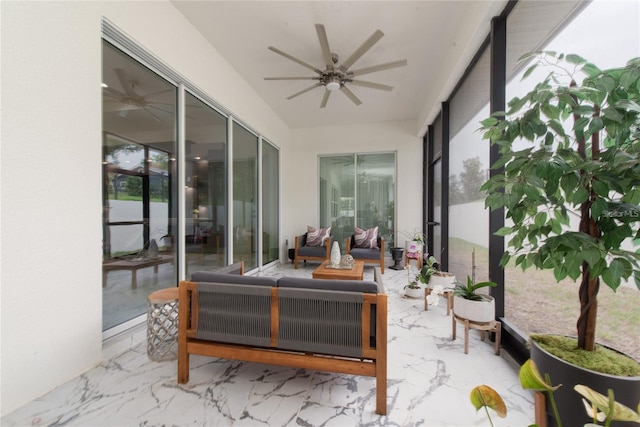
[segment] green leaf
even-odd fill
[[[595,194],[597,194],[602,197],[607,197],[609,194],[609,188],[607,184],[607,183],[598,180],[594,180],[591,182],[593,190],[597,193]]]
[[[498,124],[499,120],[497,118],[493,117],[489,117],[481,121],[480,123],[484,129],[485,128],[486,128],[494,126],[497,124]]]
[[[508,236],[513,233],[513,229],[510,227],[502,227],[494,233],[495,235],[504,237],[507,236]]]
[[[519,378],[522,388],[527,389],[541,391],[554,391],[560,387],[560,385],[556,386],[552,386],[544,381],[534,361],[529,358],[521,367],[519,371]]]
[[[527,69],[524,74],[523,72],[522,80],[526,79],[537,67],[538,65],[539,64],[535,63],[534,64],[527,68]]]
[[[589,196],[589,192],[584,188],[580,187],[579,186],[573,194],[572,199],[571,199],[574,204],[580,204],[588,200]]]
[[[539,212],[535,215],[534,220],[534,222],[536,226],[540,227],[545,224],[547,219],[547,215],[546,212]]]
[[[583,66],[582,71],[584,72],[590,77],[596,76],[597,75],[601,73],[601,70],[595,65],[591,63],[587,63]]]
[[[590,266],[593,265],[600,260],[602,256],[600,251],[598,249],[594,248],[586,248],[581,251],[580,256],[581,254],[580,258],[589,264]]]

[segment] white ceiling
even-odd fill
[[[500,13],[507,1],[277,1],[186,1],[176,0],[172,4],[184,15],[291,128],[331,126],[398,120],[417,120],[418,129],[432,119],[489,31],[491,18]],[[315,76],[314,72],[267,49],[272,46],[324,71],[324,62],[315,27],[318,23],[324,25],[331,50],[344,60],[379,28],[385,35],[350,68],[356,69],[407,58],[408,66],[366,74],[360,79],[395,86],[391,92],[355,86],[349,87],[363,103],[357,106],[340,91],[333,92],[326,107],[320,108],[324,88],[319,87],[290,100],[285,98],[314,84],[313,80],[265,81],[263,77],[300,76]]]

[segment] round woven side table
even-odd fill
[[[147,352],[150,359],[156,361],[162,361],[173,360],[177,358],[178,312],[178,287],[159,290],[152,293],[148,296],[147,329]]]

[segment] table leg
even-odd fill
[[[137,287],[137,269],[133,268],[135,269],[132,269],[132,274],[131,285],[132,289],[136,289]]]

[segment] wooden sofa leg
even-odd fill
[[[178,384],[184,384],[188,383],[189,379],[189,355],[185,352],[179,351],[178,358]]]
[[[387,415],[387,380],[386,369],[378,369],[378,372],[376,376],[376,413],[382,415]],[[380,371],[384,370],[384,373],[380,372]]]

